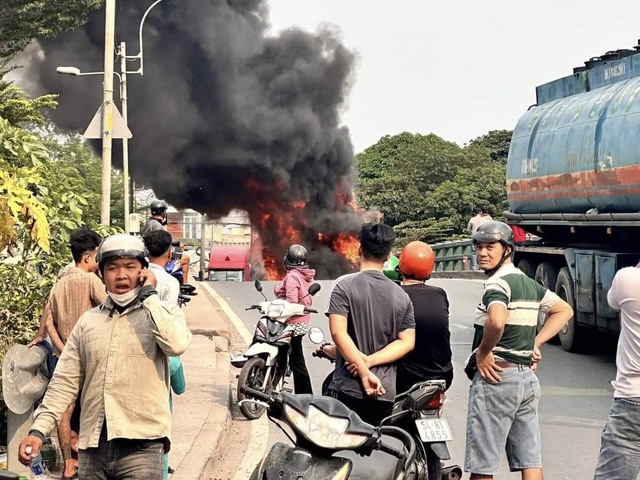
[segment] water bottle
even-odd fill
[[[49,480],[50,473],[46,465],[40,452],[34,456],[32,454],[30,464],[30,469],[33,474],[33,480]],[[31,454],[31,447],[27,445],[26,450],[26,454]]]

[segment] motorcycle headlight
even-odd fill
[[[351,449],[356,448],[364,444],[368,440],[368,435],[360,434],[346,433],[349,426],[349,420],[345,418],[332,417],[310,404],[306,415],[302,413],[290,406],[285,404],[284,411],[285,415],[295,429],[316,445],[329,449]]]

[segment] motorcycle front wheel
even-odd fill
[[[248,359],[242,368],[238,378],[237,398],[239,403],[243,399],[248,398],[245,394],[241,392],[241,387],[245,385],[251,388],[262,391],[265,383],[266,365],[264,359],[257,357],[253,357]],[[245,417],[250,420],[254,420],[260,418],[266,411],[265,407],[253,402],[246,402],[239,405],[240,410]],[[266,385],[270,385],[269,381]]]

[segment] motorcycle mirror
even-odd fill
[[[256,279],[254,284],[257,291],[261,293],[266,302],[267,299],[263,292],[262,284],[261,284],[260,280]]]
[[[309,290],[308,291],[311,296],[313,296],[321,290],[321,285],[317,283],[313,283],[309,288]]]
[[[315,344],[319,344],[323,343],[324,339],[324,334],[321,328],[317,326],[312,326],[314,327],[311,327],[308,333],[309,339]]]

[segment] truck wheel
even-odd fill
[[[531,278],[534,278],[535,272],[535,268],[534,264],[530,261],[526,259],[525,259],[518,261],[517,268],[519,269],[526,275]]]
[[[541,262],[538,266],[535,272],[534,279],[544,287],[552,291],[556,291],[555,290],[557,279],[558,271],[556,266],[549,262]]]
[[[582,329],[575,323],[575,314],[567,323],[558,334],[563,350],[574,352],[578,350],[580,345]],[[561,268],[557,278],[555,293],[575,309],[573,281],[567,267]]]
[[[558,271],[556,266],[548,262],[542,262],[537,267],[534,278],[538,283],[549,290],[554,291],[556,286]],[[543,326],[548,316],[548,312],[540,310],[537,323],[537,331],[539,332]]]

